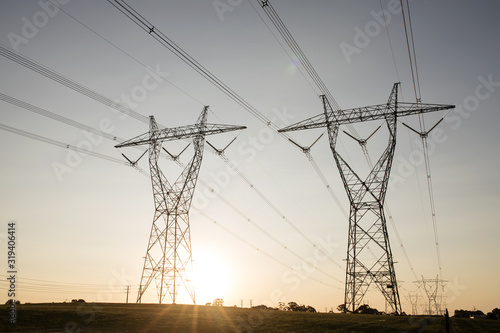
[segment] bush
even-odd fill
[[[83,299],[72,299],[71,303],[85,303],[87,302]]]
[[[370,308],[369,305],[365,304],[358,307],[358,309],[353,313],[362,314],[381,314],[378,310],[374,308]]]

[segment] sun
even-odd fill
[[[196,302],[198,304],[204,304],[213,302],[214,299],[228,297],[228,292],[230,288],[231,280],[231,271],[223,256],[209,250],[207,250],[198,252],[193,258],[193,272],[192,279],[195,292]]]

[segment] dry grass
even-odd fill
[[[126,304],[111,303],[103,304],[94,303],[69,304],[54,303],[56,304],[24,304],[17,307],[17,322],[15,326],[8,324],[6,308],[0,310],[0,332],[66,332],[70,333],[97,332],[244,332],[389,332],[444,332],[444,319],[440,317],[362,315],[288,312],[228,307],[213,307],[186,305]],[[451,318],[452,332],[500,332],[500,323],[496,321],[472,319]]]

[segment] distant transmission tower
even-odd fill
[[[423,286],[424,289],[428,298],[428,307],[425,311],[427,315],[442,315],[444,312],[444,296],[439,294],[439,287],[445,288],[444,287],[448,281],[436,278],[434,279],[425,279],[423,275],[421,280],[414,281],[419,287]]]
[[[321,96],[325,112],[321,114],[280,130],[282,132],[327,127],[330,146],[350,202],[350,209],[345,291],[345,310],[354,311],[360,306],[365,294],[373,281],[376,285],[392,308],[393,312],[401,314],[402,312],[398,289],[383,207],[396,144],[397,117],[401,117],[442,110],[451,109],[454,105],[429,104],[398,102],[398,91],[399,83],[395,83],[387,103],[346,110],[334,111],[325,95]],[[389,141],[387,147],[368,175],[366,179],[361,179],[336,149],[339,126],[374,120],[385,120],[389,133]]]
[[[411,315],[418,315],[418,300],[421,299],[421,296],[416,293],[412,295],[410,292],[406,297],[409,302],[410,302],[412,309]]]
[[[179,290],[182,284],[195,304],[195,295],[193,286],[187,275],[186,270],[192,266],[192,258],[189,216],[189,211],[202,159],[205,136],[208,135],[243,129],[247,127],[227,125],[206,124],[208,106],[205,106],[195,125],[190,125],[159,130],[154,117],[150,115],[150,127],[148,132],[124,142],[114,147],[118,148],[149,144],[149,161],[155,207],[155,211],[144,263],[142,275],[137,300],[140,304],[143,294],[154,280],[160,305],[168,292],[174,304]],[[174,183],[169,183],[158,165],[158,161],[162,147],[162,142],[187,138],[193,138],[194,150],[194,156]]]

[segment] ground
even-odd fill
[[[17,306],[16,325],[9,324],[7,310],[4,306],[0,311],[0,332],[66,332],[70,333],[97,332],[244,332],[403,332],[445,332],[444,317],[364,315],[292,312],[229,307],[218,307],[195,305],[122,304],[114,303],[52,303],[48,304],[22,304]],[[500,322],[494,320],[459,318],[451,318],[451,332],[500,332]]]

